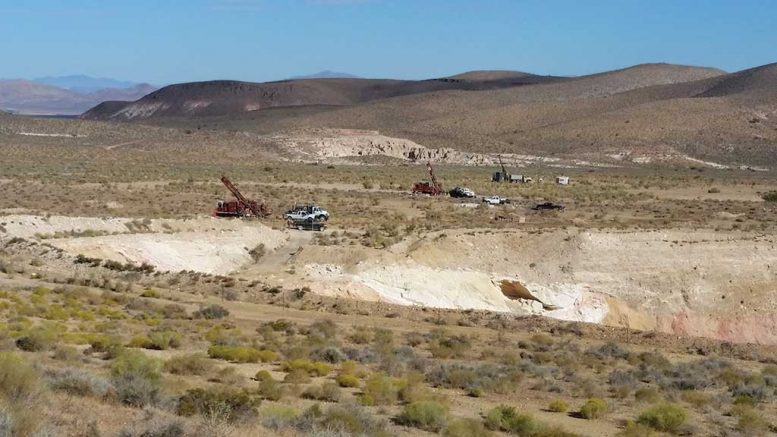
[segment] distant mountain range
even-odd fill
[[[418,81],[344,78],[302,79],[260,83],[229,81],[211,81],[170,85],[134,101],[110,101],[97,106],[82,115],[85,119],[136,121],[219,117],[218,121],[269,133],[286,129],[313,128],[340,128],[374,130],[388,135],[412,140],[428,147],[448,147],[464,151],[498,153],[517,153],[539,156],[574,156],[579,159],[606,160],[613,162],[659,162],[670,156],[708,161],[773,166],[777,159],[777,63],[732,73],[713,68],[665,64],[643,64],[627,68],[578,77],[541,76],[517,71],[474,71],[441,78]]]
[[[83,75],[71,75],[73,76],[47,77],[32,80],[18,79],[0,80],[0,110],[19,113],[37,115],[78,115],[90,108],[106,100],[136,100],[157,89],[151,85],[105,78],[94,78]]]
[[[319,79],[342,78],[350,78],[355,79],[360,77],[352,74],[346,73],[327,70],[324,70],[317,73],[306,75],[296,76],[289,78],[289,80],[312,79]]]
[[[70,75],[66,76],[48,76],[31,80],[33,82],[65,89],[81,93],[88,93],[106,89],[125,89],[135,87],[142,84],[137,82],[117,80],[110,78],[96,78],[84,75]]]

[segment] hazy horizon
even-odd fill
[[[655,62],[705,66],[734,71],[774,62],[773,47],[777,46],[777,35],[772,20],[777,14],[777,3],[763,0],[731,1],[637,1],[601,0],[582,2],[571,0],[474,1],[468,0],[412,2],[405,0],[295,0],[282,3],[268,0],[221,0],[108,2],[73,0],[66,5],[56,0],[33,0],[17,6],[0,6],[0,47],[9,61],[0,65],[0,78],[30,78],[78,74],[159,85],[198,80],[230,79],[262,82],[332,70],[370,78],[422,79],[445,76],[471,70],[516,70],[545,75],[581,75]]]

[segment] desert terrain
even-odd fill
[[[173,85],[132,102],[105,102],[77,119],[45,119],[0,113],[0,387],[0,416],[11,435],[149,436],[348,435],[544,436],[769,435],[777,431],[777,129],[774,64],[734,74],[714,69],[653,64],[578,78],[536,76],[515,72],[473,72],[428,82],[349,79],[312,79],[256,84],[229,81]],[[233,197],[218,178],[227,175],[247,198],[264,202],[272,212],[267,218],[214,218],[216,203]],[[298,203],[315,203],[330,212],[325,231],[290,229],[280,215]],[[445,192],[457,186],[473,189],[476,199],[411,194],[414,183],[428,178],[428,161]],[[501,159],[510,173],[532,178],[526,183],[491,182]],[[481,196],[509,197],[511,203],[489,206]],[[564,209],[536,210],[547,201]],[[556,184],[557,176],[569,176],[569,185]]]

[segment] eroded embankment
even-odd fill
[[[405,240],[384,251],[356,246],[319,246],[311,243],[310,234],[274,230],[260,223],[206,218],[191,220],[147,220],[20,216],[3,216],[3,237],[37,238],[71,253],[123,262],[146,263],[165,271],[191,270],[215,274],[228,274],[288,287],[310,287],[315,293],[405,305],[460,309],[475,309],[522,314],[537,314],[564,320],[580,321],[744,342],[777,344],[777,245],[773,236],[741,232],[682,231],[594,231],[571,229],[541,232],[499,231],[448,231]],[[262,244],[265,255],[256,261],[249,252]]]
[[[722,233],[695,231],[619,232],[566,230],[540,233],[509,232],[469,234],[446,232],[446,238],[427,238],[413,244],[398,245],[387,255],[371,261],[367,255],[353,265],[319,264],[322,259],[338,259],[336,247],[309,251],[304,259],[311,286],[316,292],[411,305],[539,314],[566,320],[575,320],[748,342],[777,344],[777,269],[777,250],[773,237],[744,233]],[[505,293],[504,280],[520,285],[531,297],[520,296],[525,292],[514,286]]]

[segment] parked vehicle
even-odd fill
[[[499,196],[492,196],[488,197],[484,197],[482,201],[490,205],[498,205],[507,204],[511,202],[510,199],[501,197]]]
[[[476,197],[475,193],[468,188],[462,187],[458,186],[449,191],[449,196],[456,198],[472,198]]]
[[[325,210],[314,204],[299,204],[294,207],[283,214],[283,218],[286,220],[292,220],[297,221],[302,220],[325,221],[329,219],[329,213]]]

